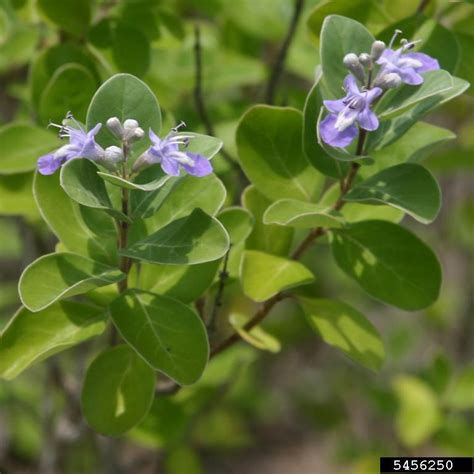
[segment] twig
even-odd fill
[[[417,8],[416,13],[418,15],[423,13],[424,11],[428,6],[430,2],[430,0],[421,0]]]
[[[275,95],[281,76],[283,72],[288,51],[294,37],[297,28],[298,22],[302,12],[304,4],[304,0],[295,0],[295,5],[293,15],[285,38],[280,48],[268,82],[265,94],[265,100],[267,104],[272,105],[274,102]]]
[[[214,127],[209,115],[204,99],[202,73],[202,56],[201,37],[199,25],[196,24],[194,28],[194,52],[195,72],[194,101],[198,115],[205,128],[208,135],[215,136],[215,132]],[[234,170],[240,170],[234,158],[223,148],[219,152],[225,160],[231,165]]]
[[[224,257],[223,267],[219,274],[219,285],[215,297],[214,302],[209,321],[207,325],[208,331],[212,334],[215,330],[217,315],[219,310],[222,305],[222,300],[225,284],[227,279],[229,275],[227,270],[229,257],[232,245],[232,243],[229,248]]]

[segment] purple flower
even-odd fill
[[[193,135],[177,134],[177,128],[174,128],[165,138],[161,139],[150,129],[149,136],[153,144],[137,161],[134,167],[135,171],[145,165],[149,165],[157,163],[161,164],[161,167],[166,174],[172,176],[179,176],[181,168],[191,175],[199,177],[205,176],[212,173],[213,169],[208,159],[201,155],[179,150],[180,145],[186,146],[193,137]]]
[[[377,129],[379,125],[379,121],[374,112],[370,109],[370,105],[382,92],[382,88],[376,87],[369,90],[361,92],[358,87],[355,79],[352,75],[348,75],[344,81],[344,87],[347,93],[344,98],[337,100],[325,100],[324,105],[330,113],[320,124],[319,131],[321,139],[326,143],[334,147],[345,147],[349,145],[357,135],[358,131],[356,123],[362,128],[368,131],[372,131]]]
[[[60,125],[52,124],[60,129],[59,137],[69,139],[69,144],[64,145],[55,151],[39,158],[37,162],[38,171],[44,175],[50,175],[60,168],[63,163],[69,160],[77,158],[84,158],[92,160],[101,160],[104,156],[104,149],[95,142],[95,136],[99,131],[101,127],[101,122],[88,132],[85,131],[77,121],[74,121],[77,128],[67,125]],[[67,119],[73,119],[71,115],[67,115]]]
[[[398,74],[403,82],[410,85],[418,85],[423,83],[423,78],[419,73],[440,69],[438,61],[426,54],[417,52],[406,52],[414,46],[415,42],[405,43],[401,48],[395,50],[387,48],[376,62],[383,67],[379,75],[380,76],[386,73],[394,73]]]

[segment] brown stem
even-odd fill
[[[232,246],[232,243],[229,248],[224,257],[223,267],[219,274],[219,284],[214,301],[213,307],[207,327],[209,332],[212,333],[215,331],[216,321],[219,310],[223,303],[222,301],[225,284],[227,279],[229,275],[227,270],[230,251]]]
[[[302,12],[304,4],[304,0],[295,0],[295,5],[292,18],[285,38],[280,48],[268,82],[265,94],[267,104],[272,105],[274,102],[276,90],[283,72],[287,55],[297,29],[298,22]]]
[[[424,12],[424,11],[428,6],[430,2],[430,0],[421,0],[417,8],[416,13],[416,14],[420,14]]]

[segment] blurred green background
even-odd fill
[[[281,342],[279,353],[258,351],[243,342],[213,361],[201,382],[174,395],[157,398],[147,419],[124,438],[113,440],[96,435],[83,423],[75,401],[67,400],[55,382],[55,372],[62,369],[73,392],[77,390],[95,342],[70,350],[31,369],[12,382],[0,381],[0,473],[149,473],[184,474],[257,473],[261,474],[376,473],[380,456],[472,455],[474,450],[474,370],[473,227],[474,99],[471,90],[429,116],[428,121],[452,129],[458,140],[435,150],[425,164],[442,182],[444,205],[438,220],[428,228],[412,221],[404,222],[434,248],[444,267],[444,283],[439,301],[425,312],[410,313],[388,308],[364,296],[333,264],[325,244],[319,244],[303,259],[319,279],[314,289],[318,295],[339,298],[363,310],[383,336],[388,359],[377,375],[354,364],[310,334],[297,307],[290,301],[279,305],[267,319],[265,329]],[[268,84],[298,4],[302,9],[272,102],[302,109],[318,63],[318,37],[323,17],[333,13],[349,16],[365,24],[375,35],[397,28],[422,29],[430,39],[430,54],[448,63],[455,74],[472,82],[474,77],[474,2],[390,0],[305,0],[116,0],[0,0],[0,159],[32,161],[45,151],[45,130],[49,120],[59,122],[68,109],[83,121],[89,100],[101,82],[116,72],[129,72],[143,79],[159,98],[168,127],[183,119],[192,130],[213,133],[224,140],[224,152],[214,160],[216,171],[229,190],[228,204],[239,203],[243,182],[238,169],[234,135],[239,118],[252,104],[269,102]],[[0,175],[0,329],[19,305],[16,284],[23,268],[36,257],[54,248],[55,240],[40,219],[31,192],[32,172]],[[223,316],[245,302],[235,297],[231,283],[226,291]],[[196,43],[202,64],[202,91],[196,101]]]

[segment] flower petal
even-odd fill
[[[332,113],[338,113],[342,111],[345,108],[346,104],[344,103],[344,99],[340,99],[338,100],[324,100],[323,103],[327,110]]]
[[[335,128],[335,124],[337,119],[336,115],[331,114],[327,116],[324,120],[320,122],[319,129],[319,133],[322,140],[329,145],[342,148],[348,146],[353,140],[357,134],[357,127],[354,125],[349,126],[349,127],[342,131],[340,131]]]
[[[149,130],[149,137],[150,139],[154,144],[159,146],[160,145],[162,140],[157,136],[151,128]]]
[[[374,87],[366,92],[367,96],[366,95],[367,104],[371,104],[373,101],[375,99],[381,95],[383,91],[381,88],[377,87]]]
[[[358,120],[360,127],[368,131],[373,131],[377,129],[379,125],[379,121],[375,113],[367,106],[363,111],[361,111],[358,117]]]
[[[190,174],[194,176],[201,177],[211,174],[213,170],[213,168],[209,160],[206,158],[204,156],[188,152],[187,151],[186,155],[193,160],[195,166],[183,165],[183,168]]]
[[[37,162],[37,167],[40,174],[45,175],[50,175],[54,173],[62,164],[63,160],[55,158],[54,154],[52,153],[40,157]]]
[[[344,88],[348,93],[355,94],[360,94],[360,92],[355,77],[349,74],[344,80]]]
[[[426,54],[418,52],[411,53],[407,53],[403,56],[405,57],[419,61],[423,65],[415,69],[417,73],[427,72],[428,71],[441,69],[440,68],[439,62],[434,58]]]
[[[399,68],[398,74],[399,74],[403,82],[410,85],[418,85],[422,84],[424,80],[422,76],[416,72],[413,68]]]
[[[161,163],[161,167],[164,172],[168,175],[173,176],[179,176],[180,172],[180,164],[175,160],[171,158],[164,156],[163,157]]]

